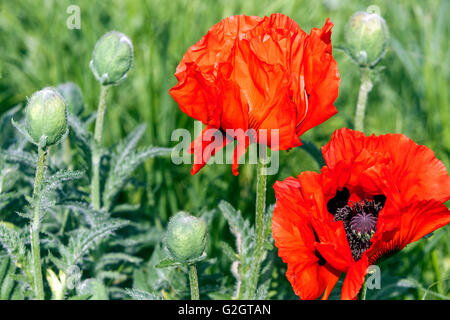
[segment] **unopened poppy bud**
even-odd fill
[[[59,85],[56,89],[62,95],[65,100],[67,106],[67,110],[70,114],[78,116],[84,111],[84,103],[82,94],[81,90],[75,83],[71,82],[67,82]]]
[[[52,145],[58,142],[67,130],[67,110],[65,101],[55,88],[49,87],[34,93],[28,101],[25,112],[26,122],[25,126],[28,133],[35,143],[38,144],[41,142],[41,137],[46,136],[46,146]]]
[[[173,216],[168,225],[167,236],[166,241],[167,247],[173,258],[179,262],[184,262],[201,257],[205,249],[206,244],[207,230],[206,224],[202,219],[192,216],[185,212],[180,212]]]
[[[131,40],[125,34],[115,31],[111,31],[102,36],[97,42],[94,49],[92,59],[90,63],[90,67],[96,78],[102,85],[111,85],[116,84],[126,77],[126,75],[132,65],[133,57],[133,48]]]
[[[388,43],[389,33],[385,20],[378,13],[357,12],[349,20],[345,28],[345,38],[347,50],[353,59],[361,66],[374,66],[381,60],[385,52]]]

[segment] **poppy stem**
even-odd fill
[[[199,300],[199,290],[198,279],[197,270],[195,264],[191,264],[188,266],[189,270],[189,275],[191,294],[191,300]]]
[[[366,300],[367,284],[367,283],[366,279],[365,279],[359,293],[359,300]]]
[[[43,184],[47,161],[48,151],[47,147],[43,147],[39,144],[38,149],[38,161],[36,170],[33,194],[33,205],[34,213],[31,225],[31,240],[32,262],[32,266],[34,281],[34,288],[35,298],[38,300],[45,300],[44,290],[40,250],[40,241],[39,236],[41,220],[41,213],[40,194]]]
[[[365,111],[367,102],[368,94],[372,89],[373,85],[370,79],[370,69],[366,67],[360,67],[360,73],[361,83],[359,91],[357,104],[356,108],[354,129],[358,131],[364,131],[364,125]]]
[[[109,87],[102,85],[101,88],[100,96],[96,119],[94,137],[94,144],[92,154],[92,170],[91,193],[91,201],[94,209],[100,210],[101,206],[100,193],[100,173],[101,151],[101,147],[103,128],[105,109],[106,111],[106,100]]]
[[[255,299],[259,277],[260,269],[264,253],[265,229],[266,194],[267,176],[266,174],[267,166],[265,157],[261,157],[258,162],[257,169],[257,185],[256,206],[255,229],[255,233],[256,237],[254,258],[250,272],[250,280],[246,299]]]

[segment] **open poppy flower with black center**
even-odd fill
[[[228,17],[212,27],[204,37],[187,51],[177,68],[175,75],[178,82],[169,92],[184,113],[206,125],[198,141],[191,144],[190,152],[194,154],[194,164],[191,173],[196,174],[216,152],[237,138],[238,144],[234,151],[232,168],[234,175],[238,174],[238,160],[246,151],[250,142],[267,145],[273,150],[285,150],[301,145],[299,135],[328,119],[337,112],[333,104],[338,95],[338,90],[340,79],[336,62],[332,56],[331,35],[332,22],[328,19],[322,29],[313,28],[308,36],[290,17],[277,13],[265,18],[241,15]],[[213,143],[203,136],[208,129],[218,130],[224,137],[221,144],[217,145],[211,150]],[[229,136],[228,130],[245,133],[245,137]]]
[[[347,129],[340,129],[334,133],[329,143],[321,149],[326,163],[320,173],[304,172],[296,178],[291,177],[275,183],[276,202],[272,224],[273,237],[281,258],[288,264],[287,276],[297,294],[303,299],[327,298],[342,272],[346,273],[341,294],[341,299],[355,299],[362,286],[368,267],[399,251],[410,243],[418,240],[450,222],[450,212],[444,204],[450,197],[450,179],[445,167],[428,147],[418,145],[402,134],[390,134],[366,137],[363,133]]]

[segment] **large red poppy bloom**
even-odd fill
[[[342,272],[346,273],[341,294],[342,299],[355,299],[363,283],[368,266],[400,250],[410,243],[419,239],[450,222],[450,212],[443,203],[450,199],[450,178],[443,163],[435,158],[434,153],[427,147],[418,145],[404,135],[390,134],[366,137],[363,133],[347,129],[336,130],[327,146],[321,148],[326,164],[320,172],[304,172],[296,178],[290,177],[274,185],[277,200],[273,216],[272,230],[279,255],[288,266],[287,276],[297,294],[303,299],[327,298]]]
[[[223,133],[227,130],[254,130],[255,134],[249,134],[243,139],[238,138],[238,142],[233,159],[233,173],[237,176],[238,158],[246,152],[248,144],[252,141],[269,146],[273,150],[284,150],[301,145],[299,135],[328,119],[337,112],[333,104],[338,95],[338,88],[340,80],[336,62],[332,56],[331,35],[332,22],[328,19],[322,29],[312,29],[309,35],[299,28],[296,22],[282,14],[273,14],[269,17],[262,17],[240,15],[227,18],[212,27],[204,37],[187,51],[177,68],[175,75],[179,82],[169,91],[182,111],[206,125],[198,144],[192,143],[190,151],[194,153],[194,164],[192,174],[198,172],[215,152],[234,141],[234,137],[227,135],[221,145],[215,146],[211,153],[211,142],[203,134],[209,129],[216,129]],[[278,130],[276,139],[272,140],[274,129]],[[263,129],[268,133],[264,136],[260,134]]]

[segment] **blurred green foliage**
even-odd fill
[[[446,0],[414,1],[409,0],[381,1],[320,0],[316,1],[270,0],[249,1],[227,0],[70,1],[0,1],[0,114],[25,101],[35,91],[69,81],[75,82],[82,89],[86,107],[85,115],[96,110],[100,87],[88,67],[93,48],[99,37],[109,30],[118,30],[129,36],[134,44],[135,61],[127,79],[118,87],[113,87],[108,98],[104,139],[106,146],[114,145],[143,121],[148,125],[141,145],[174,146],[177,142],[171,142],[171,132],[178,128],[193,129],[193,120],[179,110],[167,91],[176,83],[174,75],[176,66],[187,49],[201,38],[211,26],[230,15],[241,14],[262,16],[280,12],[290,16],[307,32],[313,27],[322,27],[328,16],[334,24],[332,41],[341,76],[340,94],[335,104],[339,113],[328,121],[304,135],[304,139],[319,147],[326,143],[335,129],[352,126],[359,84],[359,70],[342,50],[344,26],[354,11],[365,10],[370,5],[378,6],[390,29],[390,44],[373,89],[369,96],[366,119],[366,133],[404,133],[418,143],[430,147],[449,169],[450,165],[450,113],[448,85],[450,81],[450,23],[448,17],[450,2]],[[140,210],[126,214],[126,218],[149,227],[148,231],[162,230],[171,215],[182,209],[196,214],[216,208],[219,201],[225,199],[241,210],[247,218],[252,219],[254,211],[255,187],[255,165],[241,165],[239,177],[233,176],[229,165],[208,166],[191,178],[189,165],[174,166],[168,158],[149,159],[136,175],[141,187],[129,188],[119,196],[119,202],[137,204]],[[432,238],[413,244],[383,265],[383,274],[394,287],[380,298],[421,298],[429,284],[439,281],[431,290],[447,296],[450,282],[450,237],[447,228],[436,232]],[[301,147],[281,154],[279,174],[269,177],[268,185],[305,170],[320,170],[313,160]],[[233,243],[224,219],[217,213],[211,223],[208,254],[217,259],[209,274],[228,268],[229,261],[224,257],[218,244],[221,239]],[[273,277],[271,298],[295,298],[284,276],[285,266],[278,260]],[[74,3],[81,8],[81,30],[66,28],[67,8]],[[138,279],[146,272],[153,272],[147,263],[134,273],[136,288],[145,287]],[[411,285],[396,286],[394,282],[406,277],[415,279],[422,287]],[[152,244],[140,253],[143,259],[149,260],[155,244],[154,239]],[[268,187],[268,202],[275,203],[273,188]]]

